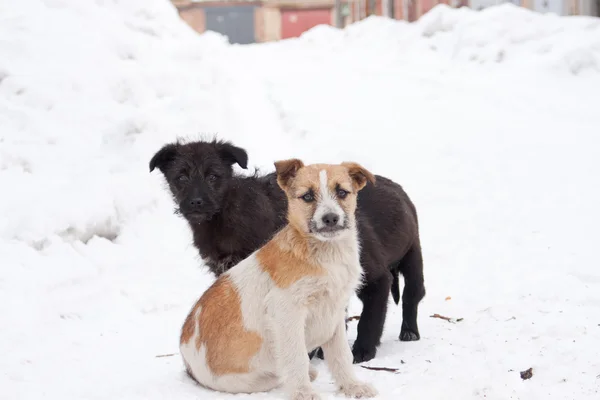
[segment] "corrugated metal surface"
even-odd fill
[[[226,35],[229,39],[230,43],[243,44],[255,43],[255,5],[234,5],[236,6],[210,7],[205,8],[206,18],[206,30],[211,30]]]
[[[533,0],[533,10],[543,13],[554,13],[558,15],[566,15],[566,5],[564,0]]]
[[[332,12],[331,8],[316,8],[312,9],[281,9],[281,39],[296,37],[298,37],[304,32],[318,25],[324,24],[331,25],[332,21]]]

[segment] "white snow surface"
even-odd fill
[[[224,36],[209,32],[198,36],[180,20],[167,0],[0,0],[0,399],[104,399],[281,398],[282,392],[232,396],[199,388],[185,376],[178,352],[179,329],[190,307],[212,281],[191,243],[189,227],[176,214],[161,174],[147,171],[150,158],[162,145],[179,137],[194,139],[217,135],[249,150],[251,167],[271,172],[274,160],[297,156],[308,162],[358,161],[371,170],[400,182],[416,203],[420,216],[427,294],[419,309],[420,342],[398,342],[402,310],[391,302],[381,346],[369,366],[399,368],[398,374],[355,367],[360,378],[373,382],[384,399],[597,399],[600,386],[600,272],[597,252],[600,196],[600,19],[541,15],[506,4],[479,12],[439,6],[413,24],[373,17],[342,30],[318,26],[297,39],[251,46],[228,45]],[[325,399],[339,398],[323,361],[314,360],[321,373],[315,384]],[[428,317],[435,313],[464,320],[454,324]],[[523,382],[518,373],[532,366],[534,377]],[[360,302],[353,298],[350,315],[360,314]],[[349,323],[349,342],[356,338],[356,322]]]

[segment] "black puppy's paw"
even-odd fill
[[[322,360],[324,360],[324,354],[322,348],[319,347],[316,351],[316,357],[317,357]]]
[[[416,341],[420,340],[420,336],[418,332],[413,331],[409,329],[402,328],[399,337],[400,341]]]
[[[353,363],[360,363],[372,360],[376,354],[376,348],[367,348],[360,346],[355,345],[352,350],[353,358]]]
[[[324,359],[324,356],[322,348],[318,347],[320,348],[318,348],[314,350],[309,353],[309,359],[313,359],[315,356],[322,360]]]

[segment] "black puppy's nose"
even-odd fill
[[[203,204],[203,200],[201,197],[197,197],[190,200],[189,205],[192,207],[201,207]]]
[[[329,213],[325,215],[322,218],[323,223],[328,227],[330,227],[334,226],[338,223],[339,219],[339,217],[337,214],[333,213]]]

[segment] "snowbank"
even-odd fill
[[[209,98],[216,72],[207,56],[214,57],[224,48],[224,41],[214,34],[199,37],[180,21],[174,6],[163,0],[84,1],[75,0],[1,2],[0,9],[0,125],[2,129],[2,145],[0,149],[0,184],[5,194],[0,206],[0,238],[23,240],[40,247],[53,234],[68,238],[73,236],[86,241],[94,234],[109,238],[115,237],[123,220],[155,201],[155,188],[149,179],[146,164],[151,151],[177,133],[182,135],[216,131],[221,125],[215,121],[214,101]],[[128,188],[133,179],[141,182],[133,194]]]
[[[166,0],[21,0],[0,2],[0,270],[0,320],[1,341],[0,384],[7,398],[39,398],[41,390],[55,395],[66,374],[72,380],[59,398],[86,398],[100,386],[94,381],[111,369],[123,378],[122,384],[136,380],[126,373],[136,368],[130,355],[138,351],[130,336],[126,361],[111,365],[97,359],[101,353],[117,359],[122,338],[116,332],[142,333],[142,316],[152,316],[180,306],[183,311],[210,280],[198,269],[199,263],[184,222],[172,214],[173,206],[158,174],[149,174],[148,163],[155,150],[178,136],[193,137],[228,131],[228,108],[220,94],[232,86],[218,58],[229,49],[220,35],[198,35],[180,20],[174,7]],[[112,384],[103,390],[118,390],[120,380],[111,378]],[[139,349],[152,340],[152,333],[146,333]],[[161,328],[151,327],[156,336]],[[94,371],[99,366],[105,373]]]
[[[225,65],[216,63],[219,57],[226,57],[231,48],[222,36],[211,32],[198,36],[179,20],[175,8],[165,0],[84,2],[61,0],[29,0],[3,5],[0,29],[0,121],[3,127],[3,144],[0,150],[0,183],[12,193],[0,205],[0,212],[8,217],[0,221],[0,238],[22,240],[39,247],[52,235],[87,240],[95,234],[108,238],[116,237],[124,219],[156,201],[153,182],[141,168],[153,149],[175,135],[195,137],[198,133],[231,133],[237,129],[225,115],[232,100],[223,103],[221,94],[228,85],[234,90]],[[372,16],[343,30],[321,26],[305,33],[301,38],[280,43],[289,52],[300,54],[307,45],[323,56],[346,55],[387,64],[412,59],[430,63],[437,58],[472,63],[516,66],[526,68],[558,68],[575,74],[587,71],[600,72],[600,19],[543,15],[507,4],[478,12],[439,5],[414,24]],[[126,189],[132,178],[142,183],[134,194]]]
[[[600,73],[600,18],[578,16],[560,17],[553,14],[541,14],[507,3],[478,11],[467,8],[455,9],[443,4],[438,5],[414,23],[409,23],[373,16],[349,26],[345,30],[337,31],[316,27],[304,34],[300,40],[314,46],[323,46],[325,52],[352,53],[393,60],[429,60],[426,62],[446,61],[509,66],[518,68],[563,70],[573,74],[589,71]]]

